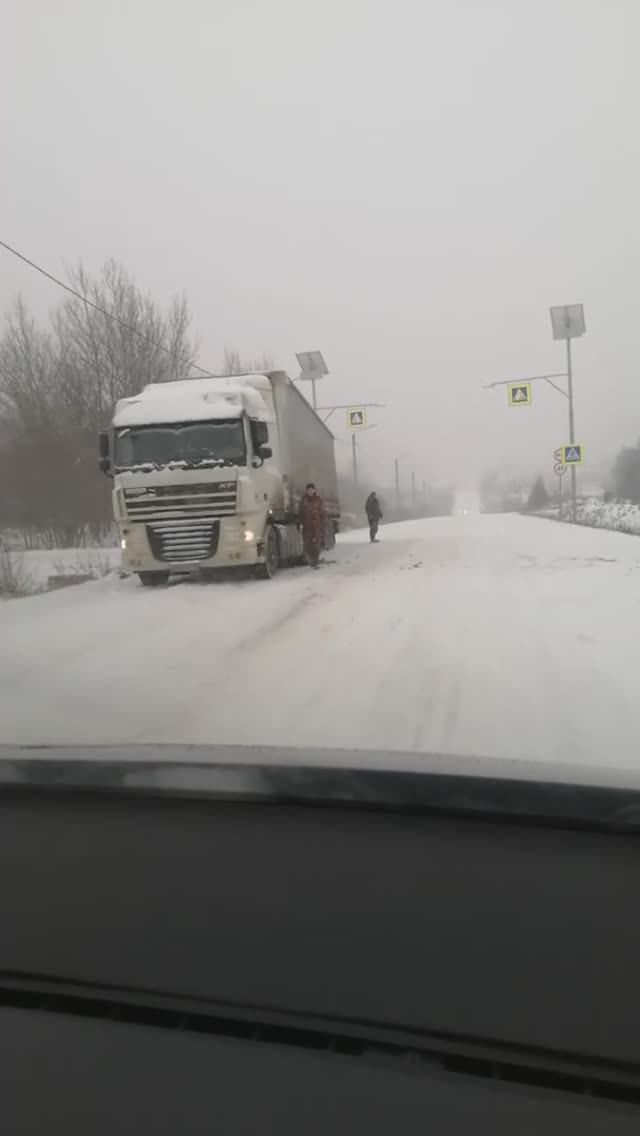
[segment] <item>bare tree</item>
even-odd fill
[[[82,266],[69,273],[72,286],[83,296],[84,300],[71,299],[65,302],[56,319],[56,332],[65,371],[65,385],[74,403],[84,405],[88,423],[96,430],[111,413],[117,400],[139,392],[145,384],[184,378],[189,375],[197,352],[197,344],[188,340],[191,318],[185,297],[174,298],[167,312],[163,313],[151,297],[140,292],[121,266],[110,260],[103,267],[97,280],[90,278]]]
[[[252,363],[243,359],[238,351],[229,347],[225,347],[224,358],[224,367],[220,373],[227,376],[251,373],[260,373],[270,371],[274,369],[274,362],[272,357],[265,352]]]
[[[80,298],[67,298],[52,315],[49,329],[38,328],[20,299],[8,317],[4,334],[0,339],[0,478],[4,487],[0,505],[0,525],[19,528],[30,545],[81,543],[89,527],[95,532],[109,525],[111,513],[109,485],[97,472],[95,452],[96,433],[108,422],[118,399],[138,393],[145,384],[187,378],[197,353],[197,344],[190,336],[191,318],[185,296],[176,297],[164,311],[149,295],[140,291],[121,265],[111,259],[93,276],[81,264],[68,272],[68,280]],[[252,363],[243,360],[237,349],[225,348],[224,375],[273,370],[273,359],[266,353]]]
[[[50,421],[55,408],[55,355],[50,335],[38,329],[28,314],[21,297],[16,302],[13,312],[7,317],[5,334],[0,341],[0,393],[11,414],[22,428],[36,428]]]
[[[220,374],[229,376],[243,373],[244,369],[238,350],[225,347],[224,354],[224,366]]]
[[[52,316],[50,331],[38,328],[20,299],[7,319],[5,332],[0,341],[0,476],[5,487],[0,504],[0,524],[21,528],[33,542],[77,544],[89,526],[108,525],[110,515],[109,486],[96,470],[96,432],[110,419],[116,400],[136,393],[147,383],[187,377],[196,353],[196,344],[189,339],[191,317],[184,296],[174,299],[165,312],[149,296],[141,292],[118,263],[109,260],[94,279],[81,265],[69,273],[69,280],[82,299],[67,299]]]
[[[267,372],[271,371],[275,369],[275,365],[273,357],[269,353],[264,353],[253,362],[252,370],[258,373]]]

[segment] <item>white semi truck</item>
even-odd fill
[[[144,586],[165,583],[171,573],[207,572],[222,568],[254,566],[258,574],[271,578],[280,566],[301,560],[302,544],[296,523],[298,504],[308,482],[313,482],[326,502],[327,520],[323,547],[333,548],[340,519],[333,435],[283,371],[224,378],[203,378],[147,385],[139,395],[118,401],[111,428],[100,435],[100,469],[114,478],[113,505],[120,537],[124,569],[138,574]]]

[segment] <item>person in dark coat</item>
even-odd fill
[[[377,542],[377,535],[379,523],[383,516],[379,500],[375,492],[376,491],[372,491],[367,498],[365,505],[366,512],[369,525],[370,537],[371,542]]]
[[[300,502],[298,517],[298,522],[302,530],[304,554],[308,564],[313,568],[317,568],[322,547],[326,520],[326,512],[324,502],[313,483],[309,483]]]

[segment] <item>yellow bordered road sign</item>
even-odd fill
[[[531,384],[526,382],[512,383],[508,384],[508,402],[510,406],[524,406],[531,405],[532,398],[531,391]]]
[[[347,427],[353,430],[361,429],[365,429],[367,424],[367,412],[366,407],[350,407],[347,411]]]
[[[584,459],[584,447],[582,444],[572,443],[560,447],[562,452],[561,463],[565,465],[575,465],[582,464]]]

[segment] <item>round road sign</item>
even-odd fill
[[[554,451],[554,458],[556,462],[560,463],[563,455],[562,448],[559,448]]]
[[[554,467],[554,470],[557,475],[561,477],[565,474],[567,470],[567,466],[559,462],[557,462]]]

